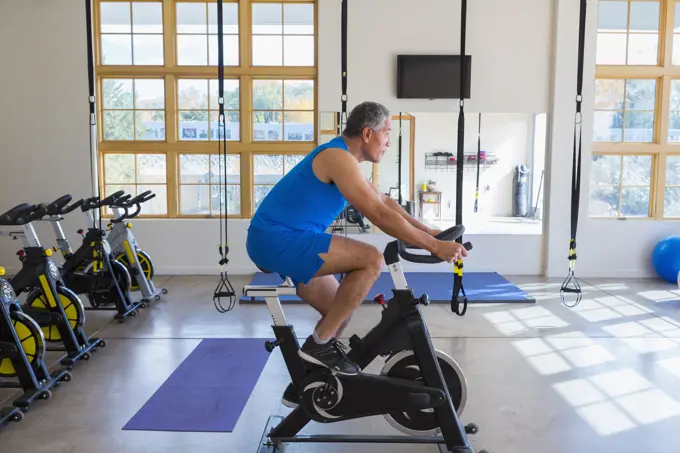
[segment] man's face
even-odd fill
[[[364,149],[367,156],[368,160],[374,163],[379,163],[390,144],[391,119],[387,119],[383,128],[376,131],[366,128],[364,134]]]

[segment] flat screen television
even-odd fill
[[[402,99],[460,99],[461,69],[461,64],[463,60],[461,55],[397,55],[397,98]],[[471,73],[471,55],[465,55],[466,73],[464,91],[464,98],[470,99]]]

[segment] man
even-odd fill
[[[325,231],[349,202],[378,228],[390,236],[421,247],[448,262],[453,262],[468,254],[459,243],[438,240],[433,237],[440,231],[430,229],[412,217],[394,200],[379,192],[363,177],[359,163],[367,161],[378,164],[390,144],[391,114],[382,104],[366,102],[354,107],[342,135],[316,148],[300,162],[275,185],[262,202],[254,216],[248,231],[247,250],[252,261],[260,267],[292,279],[299,297],[320,312],[321,319],[300,349],[301,359],[332,369],[339,374],[354,375],[360,371],[359,367],[347,359],[343,346],[337,340],[355,310],[363,301],[382,271],[384,262],[382,253],[372,245],[338,235],[331,235]],[[295,389],[290,386],[284,395],[284,404],[295,405]],[[344,279],[339,284],[334,275],[345,273]]]

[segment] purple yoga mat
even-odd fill
[[[206,339],[202,341],[123,428],[125,430],[212,432],[232,432],[270,355],[264,347],[264,339],[249,339]]]

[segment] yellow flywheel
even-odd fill
[[[71,328],[75,329],[84,325],[85,319],[84,308],[82,304],[75,294],[63,291],[61,287],[58,290],[59,299]],[[49,304],[43,291],[37,291],[30,294],[27,298],[27,304],[34,308],[48,310]],[[56,325],[50,325],[42,328],[46,342],[61,342],[61,335]]]
[[[24,313],[19,311],[15,311],[11,313],[13,325],[22,348],[31,366],[35,368],[44,359],[45,347],[45,340],[43,332],[35,321]],[[8,358],[2,358],[0,361],[0,377],[12,377],[16,375],[16,371],[12,361]]]

